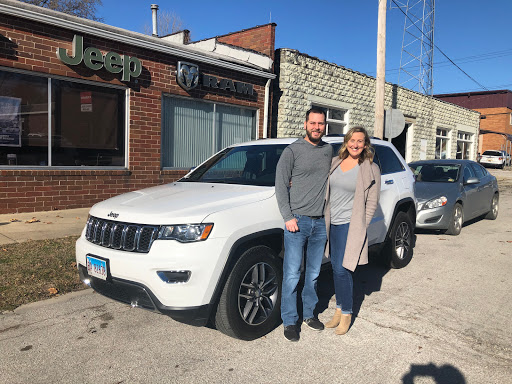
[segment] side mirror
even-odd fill
[[[464,181],[464,185],[478,184],[479,183],[479,179],[475,177],[472,177]]]

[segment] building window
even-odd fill
[[[436,131],[436,142],[435,155],[435,159],[445,159],[449,158],[449,138],[448,136],[449,132],[447,129],[437,128]]]
[[[118,89],[16,73],[0,71],[0,166],[56,166],[61,167],[92,166],[96,167],[109,166],[125,166],[125,89]]]
[[[457,149],[456,158],[459,159],[470,159],[471,154],[472,138],[472,134],[464,132],[459,131],[457,134]]]
[[[162,154],[162,167],[185,168],[195,167],[220,150],[229,145],[256,139],[256,110],[245,108],[182,98],[164,96],[163,111]]]
[[[345,133],[345,128],[348,122],[348,111],[344,109],[337,109],[329,107],[324,107],[320,105],[314,105],[314,107],[320,108],[326,110],[326,134],[341,134]]]

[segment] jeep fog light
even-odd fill
[[[175,225],[163,226],[161,227],[158,235],[158,239],[169,240],[176,240],[182,242],[192,242],[206,240],[211,232],[214,225],[210,223],[208,224],[195,224]]]
[[[163,281],[167,283],[173,284],[178,283],[185,283],[189,280],[191,275],[191,271],[181,270],[183,271],[158,271],[157,274],[160,278]]]

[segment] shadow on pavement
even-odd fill
[[[437,384],[465,384],[466,382],[464,375],[456,368],[454,366],[446,364],[439,367],[432,363],[425,365],[412,364],[409,372],[402,377],[402,384],[412,384],[417,382],[416,378],[430,378]]]
[[[357,316],[365,298],[375,292],[380,291],[383,277],[386,275],[390,268],[375,260],[371,256],[369,265],[359,265],[353,275],[354,288],[353,319]],[[333,277],[331,268],[325,268],[321,273],[318,280],[318,295],[319,301],[316,308],[315,314],[321,313],[328,309],[330,300],[335,300],[334,295],[335,293],[334,288]]]

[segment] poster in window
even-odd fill
[[[0,96],[0,146],[4,146],[21,147],[21,119],[20,112],[21,100],[20,98],[6,97]]]
[[[82,91],[81,93],[80,91],[81,108],[81,112],[92,112],[92,92],[88,91]]]

